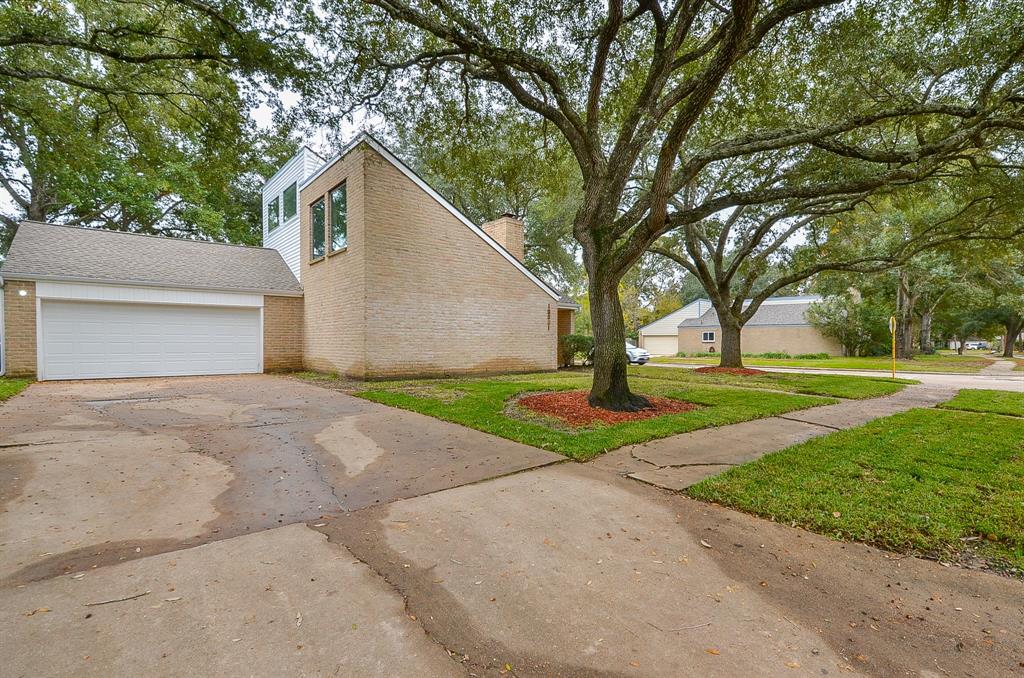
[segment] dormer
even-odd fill
[[[263,246],[278,250],[295,276],[301,280],[300,262],[299,201],[299,186],[323,164],[324,159],[307,146],[302,146],[264,185],[262,193],[262,210]]]

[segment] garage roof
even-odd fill
[[[58,280],[291,295],[300,295],[303,289],[278,252],[272,249],[128,233],[117,231],[25,221],[20,224],[0,273],[3,277],[30,280]]]
[[[820,297],[805,297],[798,301],[792,301],[788,303],[762,304],[744,327],[773,325],[800,326],[806,326],[811,325],[805,315],[811,304],[817,301]],[[678,327],[700,327],[719,326],[719,320],[716,312],[713,308],[697,318],[684,319]]]

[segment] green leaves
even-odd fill
[[[308,83],[319,75],[319,61],[312,58],[300,31],[316,24],[305,2],[283,4],[268,0],[231,0],[210,4],[181,0],[55,3],[14,0],[0,7],[0,184],[15,207],[0,215],[0,252],[4,252],[18,220],[25,218],[252,243],[259,241],[259,212],[254,203],[265,163],[277,163],[295,144],[280,145],[278,134],[287,140],[290,127],[258,129],[248,117],[248,110],[263,103],[281,111],[274,87],[311,92]]]

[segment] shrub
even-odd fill
[[[749,357],[771,359],[788,359],[792,356],[785,352],[765,352],[758,354],[751,354],[747,353],[743,354],[745,357]]]
[[[593,347],[594,343],[593,337],[587,335],[577,334],[569,334],[559,337],[558,348],[558,355],[560,367],[571,367],[576,357],[581,355],[585,357]]]
[[[798,354],[794,357],[798,359],[826,359],[831,357],[829,353],[822,352],[818,353],[808,353]]]
[[[686,356],[688,355],[684,352],[680,351],[679,353],[678,351],[675,357],[682,358],[688,357]]]

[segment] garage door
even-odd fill
[[[259,308],[247,308],[42,300],[41,305],[41,379],[87,379],[94,378],[252,373],[261,371],[261,324]]]

